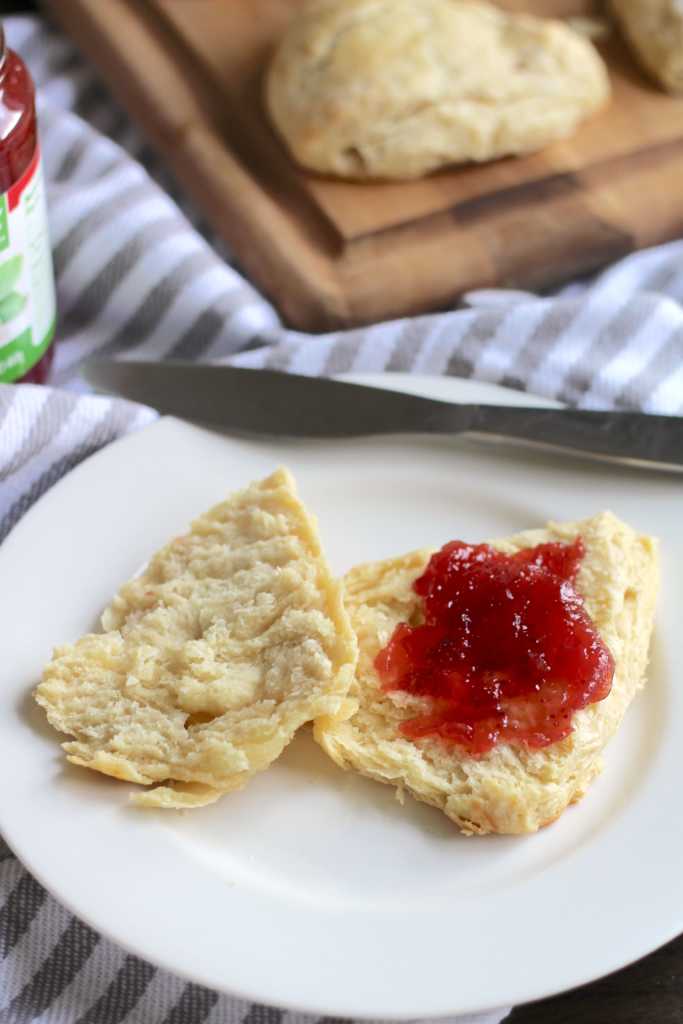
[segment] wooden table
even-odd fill
[[[683,1024],[683,935],[637,963],[607,978],[560,996],[516,1008],[508,1019],[509,1024]],[[33,10],[37,5],[36,0],[0,0],[0,14]]]

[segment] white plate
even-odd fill
[[[645,954],[683,929],[683,697],[680,635],[683,609],[682,494],[680,479],[446,439],[389,438],[343,442],[261,443],[236,440],[166,419],[87,460],[36,504],[0,549],[2,647],[0,741],[5,769],[0,799],[0,827],[19,856],[52,893],[88,923],[141,956],[199,982],[249,998],[324,1015],[387,1018],[434,1017],[529,1000],[591,980]],[[608,507],[635,526],[662,537],[664,577],[649,684],[607,752],[605,771],[581,803],[535,837],[462,838],[442,814],[410,800],[401,808],[391,789],[338,770],[304,732],[271,770],[210,808],[191,812],[142,812],[127,806],[128,786],[64,764],[56,739],[29,695],[53,646],[91,628],[116,587],[195,514],[283,461],[296,473],[303,497],[317,514],[331,564],[340,573],[356,563],[459,537],[476,540],[544,523],[549,517],[580,518]],[[421,390],[447,389],[453,399],[505,398],[505,394],[455,381],[421,381]]]

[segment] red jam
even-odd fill
[[[539,749],[564,738],[571,732],[574,712],[606,697],[610,693],[614,669],[613,657],[595,629],[574,586],[584,547],[580,538],[571,544],[549,543],[508,556],[485,544],[473,546],[459,541],[450,542],[432,557],[424,573],[413,586],[422,599],[424,622],[420,625],[399,624],[388,644],[374,661],[384,689],[430,698],[430,710],[404,722],[400,731],[409,738],[433,737],[460,746],[473,756],[488,752],[499,742],[512,742]]]

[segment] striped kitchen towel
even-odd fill
[[[8,22],[9,42],[25,56],[40,86],[40,116],[61,316],[53,388],[0,386],[0,542],[33,502],[83,458],[118,436],[144,426],[155,417],[149,409],[86,394],[77,370],[90,354],[229,361],[237,365],[275,368],[309,374],[374,371],[450,374],[508,385],[589,408],[632,408],[683,414],[683,241],[630,257],[590,280],[575,283],[551,297],[504,291],[473,293],[454,311],[325,335],[308,336],[285,329],[271,305],[248,283],[195,209],[175,188],[162,163],[67,40],[37,19],[17,18]],[[290,1024],[305,1020],[299,1015],[240,1002],[177,979],[120,950],[75,919],[43,891],[0,840],[0,1024]],[[476,1018],[495,1023],[506,1012]]]

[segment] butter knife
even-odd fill
[[[89,360],[81,371],[93,388],[154,407],[161,412],[242,434],[294,437],[333,438],[396,433],[461,434],[515,442],[653,469],[683,472],[683,417],[638,413],[453,403],[337,380],[269,371],[176,361],[158,362]]]

